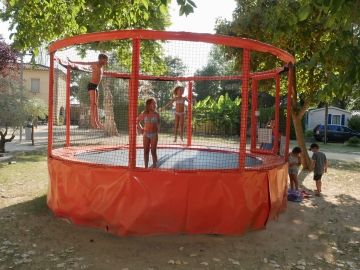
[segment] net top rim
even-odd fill
[[[269,44],[252,39],[240,37],[235,37],[216,34],[184,32],[149,30],[114,30],[112,31],[107,31],[83,34],[55,41],[50,44],[48,50],[50,54],[56,52],[56,51],[70,46],[102,41],[107,41],[125,39],[160,40],[175,40],[184,41],[203,42],[234,47],[241,48],[264,53],[269,53],[277,57],[285,63],[295,63],[295,57],[286,51]]]

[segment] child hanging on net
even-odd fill
[[[184,130],[185,110],[185,101],[189,102],[188,101],[187,97],[183,97],[184,89],[185,88],[181,86],[177,86],[173,91],[173,94],[174,98],[168,103],[164,106],[164,109],[170,105],[175,103],[175,116],[174,137],[174,142],[178,141],[177,140],[178,129],[180,125],[180,138],[182,142],[183,140]]]
[[[151,148],[151,152],[153,163],[152,167],[156,169],[157,163],[157,152],[158,134],[160,127],[160,117],[156,110],[157,105],[154,98],[148,98],[145,103],[145,109],[137,118],[137,125],[138,129],[143,136],[144,158],[145,168],[148,168],[149,158],[149,153]],[[143,127],[141,124],[143,121]]]
[[[103,67],[107,65],[108,60],[108,56],[104,54],[98,54],[98,61],[94,62],[88,62],[72,61],[69,59],[67,60],[71,63],[83,65],[90,65],[92,70],[90,82],[88,84],[87,88],[89,96],[90,102],[90,126],[93,128],[103,128],[103,125],[100,123],[98,111],[98,102],[99,96],[98,87],[101,81],[103,73]]]

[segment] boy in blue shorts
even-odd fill
[[[316,189],[315,194],[316,196],[320,196],[321,192],[321,188],[322,184],[321,179],[322,179],[322,175],[327,172],[328,163],[327,160],[326,155],[322,152],[319,151],[319,147],[316,143],[312,143],[314,144],[311,144],[310,149],[313,153],[312,158],[312,166],[314,173],[314,178],[313,178],[316,183]]]

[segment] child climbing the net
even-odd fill
[[[164,109],[170,105],[175,103],[175,116],[174,137],[174,142],[178,141],[177,140],[178,130],[180,125],[180,138],[182,142],[183,140],[184,130],[185,110],[185,101],[189,102],[188,101],[187,97],[183,97],[184,91],[184,87],[180,86],[178,86],[173,90],[173,94],[174,98],[168,103],[164,106]]]
[[[99,96],[98,87],[101,81],[103,73],[103,68],[107,65],[108,61],[108,56],[104,54],[98,54],[98,61],[92,62],[74,61],[68,60],[69,63],[75,64],[86,65],[91,66],[91,78],[88,84],[87,88],[89,96],[90,104],[90,126],[93,128],[105,128],[102,124],[99,119],[98,108],[98,104]]]
[[[157,152],[158,134],[160,127],[160,117],[156,110],[157,105],[154,98],[148,98],[145,103],[145,109],[137,118],[137,125],[139,133],[143,134],[143,138],[144,156],[145,168],[148,168],[149,158],[150,148],[153,162],[152,168],[156,168],[157,164]],[[141,124],[143,121],[143,127]]]

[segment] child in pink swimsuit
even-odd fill
[[[181,86],[177,86],[173,91],[174,98],[168,103],[164,106],[164,108],[168,107],[170,105],[175,103],[175,117],[174,138],[174,142],[178,141],[177,140],[177,137],[179,125],[180,125],[180,138],[182,142],[183,140],[184,130],[185,110],[185,101],[189,102],[188,101],[187,97],[183,97],[184,89],[185,88]]]
[[[149,168],[148,167],[149,158],[150,148],[153,162],[152,168],[156,168],[157,164],[157,152],[158,134],[160,127],[160,117],[156,110],[157,105],[154,98],[148,98],[145,103],[146,106],[144,111],[137,117],[137,124],[138,128],[143,135],[143,139],[144,155],[145,168]],[[144,126],[141,125],[141,122],[143,122]]]

